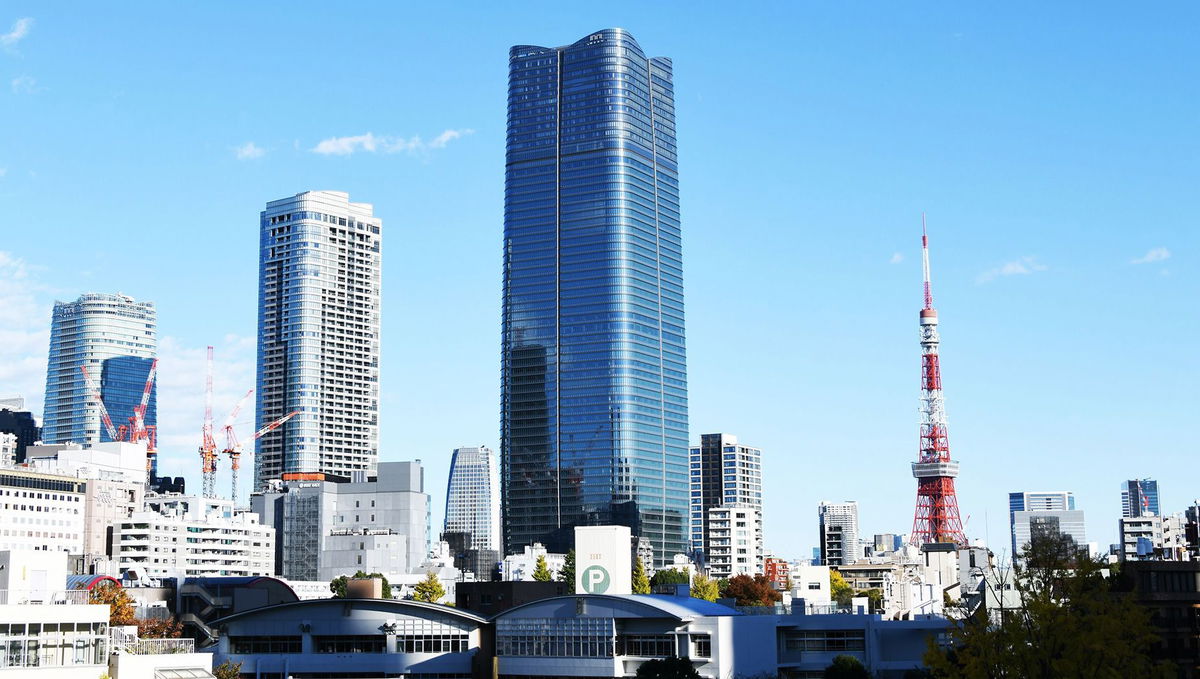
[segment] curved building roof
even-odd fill
[[[351,598],[328,598],[324,599],[311,599],[266,606],[232,614],[214,621],[211,625],[222,625],[232,621],[248,617],[272,614],[282,611],[299,614],[304,610],[331,605],[342,607],[348,606],[366,609],[372,608],[386,612],[397,614],[408,612],[415,614],[426,613],[435,613],[459,618],[481,624],[486,623],[487,619],[476,614],[450,606],[409,600]]]
[[[103,575],[68,575],[66,579],[66,587],[70,590],[90,590],[100,583],[107,581],[121,587],[120,581],[112,577]]]
[[[571,595],[538,600],[499,613],[492,619],[499,619],[527,609],[540,606],[558,610],[559,615],[575,615],[577,600],[582,599],[609,607],[612,617],[633,617],[638,614],[644,617],[672,617],[679,620],[688,620],[703,616],[742,616],[741,612],[729,607],[697,598],[666,595],[596,595]]]

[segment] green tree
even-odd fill
[[[575,584],[576,578],[575,567],[576,555],[574,549],[570,549],[567,553],[564,559],[564,563],[558,574],[557,581],[566,583],[569,593],[575,593]]]
[[[544,555],[538,555],[535,565],[535,569],[533,573],[533,580],[541,582],[550,582],[552,579],[552,574],[545,559]]]
[[[949,643],[941,647],[931,637],[924,659],[934,677],[949,679],[990,679],[998,677],[1018,677],[1030,679],[1116,679],[1126,677],[1163,678],[1175,676],[1174,666],[1151,659],[1149,651],[1156,638],[1146,610],[1137,604],[1129,593],[1117,591],[1104,563],[1089,558],[1070,536],[1039,535],[1025,549],[1011,572],[1000,572],[989,586],[1000,598],[1001,606],[989,611],[983,606],[950,626]]]
[[[882,611],[883,607],[883,595],[881,590],[877,588],[871,588],[864,590],[859,590],[854,593],[854,596],[861,597],[867,597],[869,606],[868,613],[877,613]]]
[[[700,675],[693,666],[689,659],[672,656],[646,661],[637,669],[635,676],[639,679],[700,679]]]
[[[646,574],[645,567],[639,556],[635,562],[632,573],[632,594],[649,594],[651,591],[649,579]]]
[[[216,679],[239,679],[242,662],[234,663],[228,660],[213,669],[213,674]]]
[[[720,594],[717,581],[706,576],[697,571],[693,577],[690,592],[692,597],[712,602],[716,601]]]
[[[392,593],[388,579],[379,572],[368,574],[359,569],[351,578],[344,575],[332,579],[329,586],[334,598],[345,598],[347,583],[349,579],[372,578],[378,578],[382,580],[382,598],[387,599],[393,599]]]
[[[830,666],[825,669],[824,674],[825,679],[871,679],[871,674],[859,659],[853,656],[847,655],[838,655],[833,660]]]
[[[658,570],[650,580],[651,586],[656,587],[660,585],[681,584],[685,584],[689,582],[688,574],[684,571],[673,568]]]
[[[854,595],[854,590],[839,572],[834,569],[830,569],[831,598],[842,606],[849,605]]]
[[[771,582],[765,575],[760,574],[752,577],[747,575],[739,575],[729,579],[724,596],[735,599],[738,606],[772,606],[777,602],[782,600],[782,594],[776,590]]]
[[[446,595],[446,591],[433,570],[427,572],[426,578],[414,586],[413,600],[431,603],[437,603]]]
[[[109,626],[126,626],[138,624],[135,615],[135,603],[132,598],[123,587],[110,581],[106,581],[97,585],[90,591],[89,600],[91,604],[107,604],[110,608]]]

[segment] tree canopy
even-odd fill
[[[538,555],[535,565],[535,568],[532,576],[534,581],[543,582],[550,582],[552,579],[552,574],[548,567],[548,565],[544,555]]]
[[[651,579],[649,583],[653,586],[675,584],[687,584],[689,581],[688,573],[674,568],[670,568],[657,571]]]
[[[720,595],[717,581],[698,572],[693,576],[690,591],[692,597],[712,602],[715,602]]]
[[[431,603],[438,603],[446,594],[445,589],[434,571],[428,571],[426,578],[414,586],[413,600]]]
[[[563,565],[558,574],[557,580],[567,584],[569,593],[575,593],[576,567],[575,568],[576,555],[574,549],[570,549],[565,556]]]
[[[1041,535],[1028,545],[1011,571],[1000,571],[988,585],[1000,600],[991,612],[984,605],[949,628],[949,644],[942,648],[932,640],[924,658],[934,678],[957,679],[1027,678],[1032,679],[1100,679],[1174,677],[1174,666],[1155,662],[1148,653],[1156,638],[1147,612],[1126,593],[1115,591],[1105,564],[1091,559],[1068,535]]]
[[[368,574],[359,569],[351,578],[344,575],[337,577],[330,581],[330,590],[334,598],[346,598],[347,583],[350,579],[373,578],[379,578],[382,582],[382,598],[387,599],[393,598],[389,582],[387,578],[378,572]]]
[[[831,664],[825,669],[824,674],[825,679],[871,679],[872,675],[858,658],[850,655],[838,655],[833,660]]]
[[[106,581],[97,585],[90,591],[89,600],[91,604],[106,604],[110,606],[109,626],[126,626],[138,624],[135,615],[135,603],[132,598],[124,588],[110,581]]]
[[[635,676],[639,679],[700,679],[700,675],[689,660],[675,656],[669,656],[664,658],[645,661],[637,670]]]
[[[632,572],[632,594],[651,594],[650,581],[646,574],[645,566],[639,556],[635,562]]]
[[[182,637],[183,629],[182,624],[172,617],[166,618],[144,619],[137,619],[138,635],[139,638],[178,638]]]
[[[830,591],[831,599],[843,606],[849,605],[854,595],[854,590],[839,572],[834,569],[830,569]]]
[[[735,598],[737,606],[772,606],[777,602],[782,600],[782,594],[776,590],[770,580],[765,575],[759,574],[752,577],[747,575],[739,575],[729,579],[723,596],[730,598]]]

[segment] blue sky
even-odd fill
[[[692,435],[725,430],[764,450],[767,546],[780,555],[805,556],[816,541],[816,503],[857,498],[864,533],[909,531],[915,493],[909,467],[917,448],[920,212],[928,211],[952,447],[963,468],[958,491],[969,535],[1007,545],[1007,491],[1073,489],[1088,517],[1089,539],[1114,541],[1122,478],[1159,477],[1164,509],[1175,511],[1200,493],[1197,477],[1197,210],[1200,92],[1196,5],[881,3],[837,4],[527,3],[502,11],[489,4],[130,3],[102,6],[5,2],[0,15],[0,393],[23,393],[40,412],[50,304],[86,291],[120,291],[158,303],[162,349],[160,403],[164,468],[197,481],[203,347],[218,347],[217,411],[227,410],[253,381],[258,213],[266,201],[309,189],[346,190],[384,220],[383,459],[423,459],[438,522],[450,452],[456,445],[498,442],[499,312],[507,48],[514,44],[561,45],[610,25],[628,28],[650,54],[672,57],[676,66]]]

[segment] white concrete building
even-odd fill
[[[1144,515],[1133,517],[1124,517],[1119,520],[1119,529],[1121,537],[1121,560],[1163,559],[1168,560],[1183,560],[1187,550],[1187,541],[1184,516],[1178,514],[1170,516]]]
[[[55,474],[48,474],[17,467],[0,469],[0,549],[60,551],[76,554],[83,552],[87,525],[85,507],[87,496],[87,482],[81,479]]]
[[[381,268],[381,220],[373,216],[371,204],[350,202],[348,193],[334,191],[309,191],[268,203],[260,218],[258,353],[256,427],[262,427],[293,411],[300,411],[280,435],[258,439],[255,457],[255,491],[286,473],[322,473],[348,477],[357,470],[374,476],[378,459]]]
[[[247,512],[236,513],[231,500],[178,495],[146,497],[147,511],[139,512],[119,524],[114,537],[116,555],[121,571],[140,569],[148,578],[220,576],[268,576],[274,574],[275,528],[260,524],[256,515]]]
[[[813,565],[795,561],[791,565],[790,575],[793,585],[790,596],[794,599],[804,599],[806,604],[827,607],[832,603],[831,592],[830,567],[823,565]]]
[[[378,572],[391,578],[411,572],[424,562],[430,551],[430,497],[424,491],[423,467],[417,462],[380,462],[376,477],[358,471],[352,479],[315,474],[271,482],[267,489],[251,494],[251,507],[262,523],[276,528],[276,574],[290,580],[327,581],[342,575],[352,575],[358,570]]]
[[[546,547],[540,543],[534,543],[533,545],[524,547],[522,554],[506,556],[502,563],[501,570],[502,581],[534,581],[533,575],[538,557],[544,557],[553,579],[556,579],[558,574],[565,562],[565,554],[548,553]],[[577,567],[578,565],[578,552],[577,554]]]
[[[763,573],[763,539],[761,510],[756,507],[733,504],[709,508],[707,521],[708,547],[708,572],[710,577],[727,578],[739,575],[754,575]]]
[[[819,529],[821,545],[821,560],[824,565],[837,566],[854,563],[862,558],[859,531],[858,509],[856,501],[834,503],[822,501],[819,506]]]
[[[146,466],[146,446],[144,442],[136,443],[106,442],[87,447],[76,444],[50,445],[33,445],[27,447],[25,465],[37,471],[87,480],[84,507],[85,525],[82,553],[90,557],[115,556],[112,539],[114,526],[142,510],[147,475]]]

